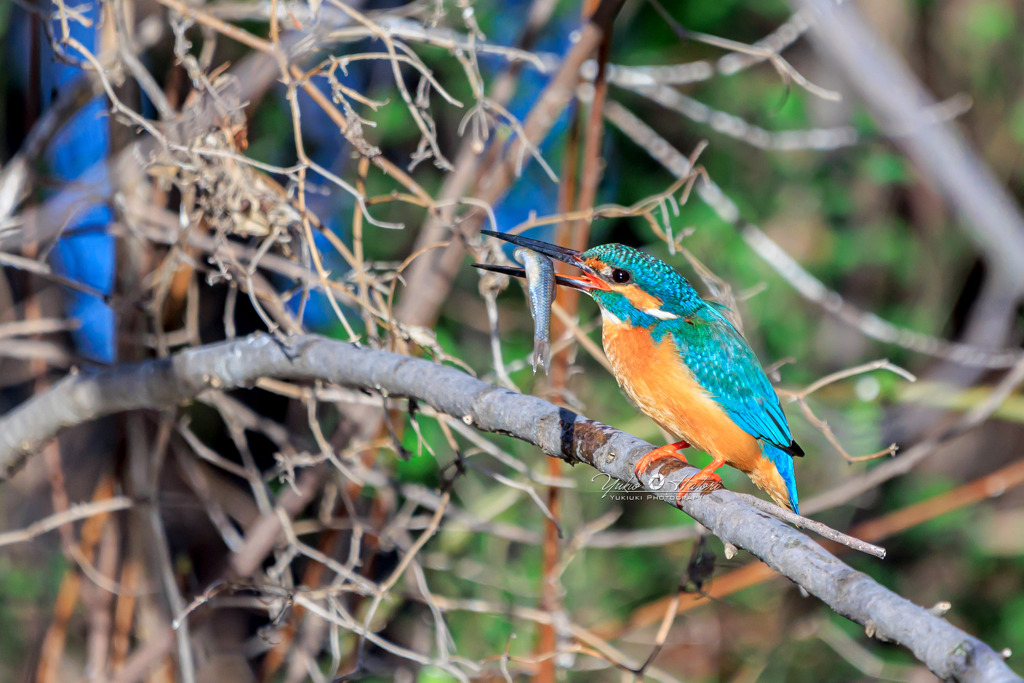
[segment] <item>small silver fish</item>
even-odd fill
[[[544,255],[523,247],[517,247],[513,253],[516,260],[523,265],[526,275],[530,311],[534,321],[534,335],[533,370],[535,374],[539,365],[547,375],[550,358],[550,328],[551,306],[555,298],[555,277],[553,260]]]

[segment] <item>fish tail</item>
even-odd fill
[[[546,339],[535,338],[534,343],[534,350],[532,359],[533,365],[533,372],[536,373],[538,367],[543,368],[546,375],[550,364],[550,342]]]
[[[762,442],[762,459],[750,476],[755,485],[767,492],[775,502],[782,506],[790,508],[794,513],[799,514],[799,504],[792,456],[768,443]]]

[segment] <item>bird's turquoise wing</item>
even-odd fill
[[[776,394],[756,356],[736,329],[714,308],[707,306],[689,323],[674,326],[671,331],[677,346],[696,379],[737,424],[749,434],[772,444],[784,450],[792,447],[793,438]]]

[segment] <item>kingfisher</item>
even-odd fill
[[[676,459],[689,464],[678,451],[692,445],[710,455],[712,461],[680,486],[679,496],[722,487],[716,471],[726,464],[740,470],[777,503],[799,513],[793,458],[805,455],[793,438],[777,395],[753,350],[717,304],[704,301],[688,281],[668,264],[641,251],[619,244],[604,244],[582,252],[517,235],[482,230],[481,232],[569,264],[582,271],[580,276],[558,275],[555,283],[582,291],[595,299],[602,313],[602,343],[617,382],[640,410],[680,441],[654,449],[636,463],[637,479],[659,460]],[[474,263],[476,267],[525,278],[525,269]]]

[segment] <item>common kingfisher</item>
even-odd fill
[[[679,496],[722,486],[716,471],[727,464],[742,471],[777,503],[799,512],[793,457],[805,454],[794,440],[777,396],[753,350],[715,304],[704,301],[686,279],[665,262],[622,244],[605,244],[581,252],[521,236],[482,230],[486,234],[567,263],[582,271],[582,276],[557,275],[556,282],[591,295],[602,311],[602,343],[618,384],[645,414],[681,441],[648,452],[636,465],[637,478],[657,461],[672,458],[687,462],[677,450],[693,445],[711,455],[713,461],[680,486]],[[478,267],[524,278],[524,269],[474,263]]]

